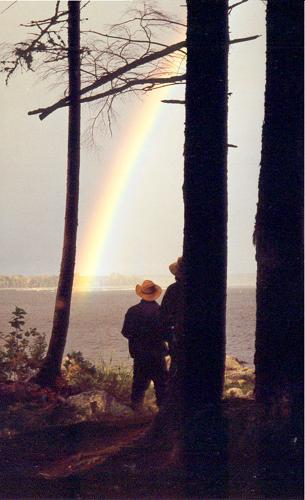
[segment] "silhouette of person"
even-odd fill
[[[129,340],[129,352],[134,361],[133,366],[133,379],[131,397],[131,403],[134,410],[138,410],[143,408],[145,393],[148,388],[151,381],[153,380],[157,405],[160,407],[165,395],[166,387],[168,376],[167,364],[165,358],[168,353],[167,345],[163,338],[163,333],[160,327],[160,305],[155,301],[162,293],[162,288],[149,280],[145,280],[141,285],[137,284],[135,292],[142,300],[136,305],[129,308],[125,316],[122,331],[122,335]]]
[[[169,267],[170,272],[175,276],[175,283],[168,286],[163,298],[160,309],[162,329],[164,333],[164,337],[169,343],[170,353],[172,357],[175,357],[175,348],[178,338],[183,334],[183,313],[184,309],[183,300],[183,262],[182,257],[179,257],[176,262],[172,263]],[[173,362],[173,358],[171,362]]]

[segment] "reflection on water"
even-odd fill
[[[132,290],[120,290],[100,291],[84,292],[75,292],[73,296],[69,332],[67,341],[66,352],[73,350],[80,351],[88,358],[94,362],[100,362],[102,358],[106,362],[130,364],[130,360],[128,355],[127,342],[120,333],[125,313],[128,308],[138,302],[138,298]],[[227,332],[227,354],[235,356],[253,366],[255,321],[255,288],[229,288],[228,293]],[[0,331],[7,331],[11,311],[17,306],[24,308],[28,312],[27,325],[38,328],[49,336],[51,330],[55,295],[54,290],[22,290],[0,290]]]

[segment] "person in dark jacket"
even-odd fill
[[[129,343],[129,352],[134,361],[133,370],[133,379],[131,397],[132,406],[135,410],[143,407],[145,393],[148,388],[151,381],[153,380],[157,404],[160,407],[165,395],[168,373],[166,360],[167,350],[167,345],[163,338],[163,334],[160,325],[160,307],[156,300],[162,294],[162,289],[150,280],[145,280],[142,284],[136,286],[136,293],[141,299],[140,303],[128,309],[126,313],[122,330],[122,335],[128,339]]]
[[[171,357],[175,357],[175,353],[177,340],[183,333],[184,306],[183,303],[183,262],[182,257],[179,257],[176,262],[172,263],[169,267],[170,272],[175,276],[175,283],[168,286],[161,303],[160,313],[161,317],[161,323],[164,335],[169,344]]]

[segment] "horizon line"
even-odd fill
[[[165,274],[152,272],[146,273],[130,273],[112,272],[108,274],[92,275],[88,274],[82,274],[78,273],[74,273],[74,276],[85,277],[90,277],[95,278],[115,276],[134,277],[142,277],[146,275],[160,276],[164,277],[172,275],[169,273]],[[59,273],[50,273],[28,274],[24,274],[17,272],[15,273],[1,273],[0,276],[4,276],[11,277],[15,276],[30,277],[55,277],[59,276]],[[227,276],[256,276],[256,272],[246,272],[244,273],[228,273]]]

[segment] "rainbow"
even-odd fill
[[[135,116],[132,124],[129,128],[129,132],[122,142],[119,150],[110,167],[108,179],[104,180],[100,190],[100,193],[93,210],[92,216],[85,235],[83,242],[80,247],[79,255],[77,261],[77,272],[84,277],[75,287],[87,291],[92,287],[92,283],[94,278],[97,273],[105,252],[107,243],[111,230],[113,221],[116,215],[120,200],[128,186],[133,174],[138,159],[144,147],[150,131],[157,120],[161,110],[162,105],[161,100],[167,97],[170,90],[167,86],[152,92],[144,98],[143,102]],[[175,69],[173,65],[171,69]]]

